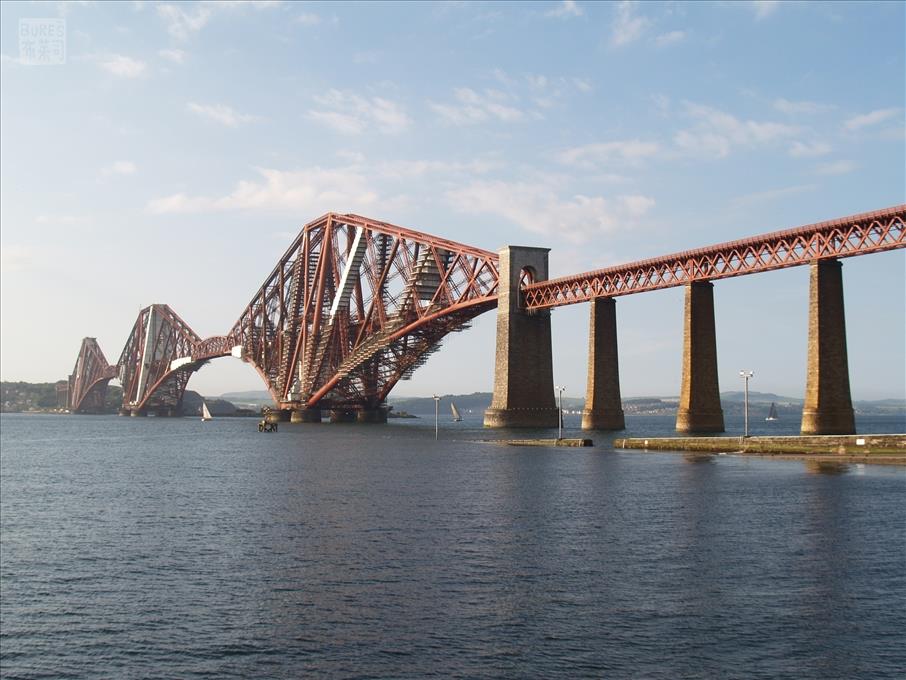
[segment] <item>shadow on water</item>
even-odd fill
[[[805,461],[805,470],[809,473],[813,474],[834,475],[841,475],[850,472],[850,465],[846,463],[833,461]]]

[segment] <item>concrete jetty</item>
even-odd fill
[[[618,439],[614,441],[614,449],[632,449],[653,451],[688,451],[786,457],[799,459],[810,458],[852,462],[895,464],[906,465],[906,434],[866,434],[859,435],[768,436],[738,437],[679,437]]]

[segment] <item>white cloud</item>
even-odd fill
[[[815,114],[831,110],[832,106],[809,101],[790,101],[783,98],[779,98],[774,101],[773,105],[775,109],[783,113],[791,115],[802,114]]]
[[[469,88],[458,88],[454,90],[455,104],[445,104],[429,103],[431,109],[438,113],[445,122],[455,125],[465,125],[478,123],[493,119],[505,122],[516,122],[526,117],[523,111],[511,105],[514,98],[500,91],[488,89],[481,94]]]
[[[832,150],[831,145],[825,142],[819,141],[807,143],[801,142],[797,140],[793,142],[789,150],[789,155],[793,157],[814,157],[829,154]]]
[[[750,5],[754,12],[757,20],[762,20],[774,13],[780,4],[778,0],[753,0]]]
[[[174,63],[183,63],[186,56],[186,52],[179,49],[163,49],[165,50],[160,50],[158,54],[162,57]]]
[[[98,63],[100,67],[116,76],[126,78],[137,78],[141,76],[145,73],[146,63],[123,55],[111,54],[99,58]]]
[[[616,5],[616,16],[613,23],[610,43],[612,47],[621,47],[637,40],[646,31],[650,24],[649,18],[635,15],[635,9],[638,3],[624,0]]]
[[[305,215],[322,214],[329,211],[366,213],[378,203],[380,197],[376,189],[371,186],[366,178],[368,173],[357,168],[329,168],[314,167],[296,171],[286,171],[264,168],[255,168],[260,178],[239,181],[232,192],[222,197],[200,196],[190,196],[180,193],[151,200],[147,205],[147,211],[153,214],[196,213],[250,210],[288,212]]]
[[[584,15],[584,10],[573,0],[562,0],[556,7],[546,12],[545,16],[560,18],[578,17]]]
[[[342,134],[351,135],[361,134],[372,127],[385,134],[398,134],[406,130],[412,121],[398,103],[379,97],[366,98],[352,92],[346,92],[334,89],[323,95],[315,96],[315,102],[322,108],[309,110],[307,115],[311,119],[324,124]]]
[[[572,81],[576,88],[580,91],[586,93],[591,92],[593,88],[592,84],[589,80],[580,78],[573,78]]]
[[[740,207],[751,205],[758,205],[766,202],[773,201],[813,191],[817,189],[817,185],[813,184],[807,185],[798,185],[787,187],[752,193],[736,197],[731,200],[731,204]]]
[[[162,4],[157,6],[158,15],[166,22],[169,34],[179,40],[187,40],[189,36],[201,30],[210,21],[214,11],[213,6],[201,4],[192,6],[169,4]]]
[[[727,156],[734,147],[752,147],[781,139],[798,133],[800,128],[780,123],[749,120],[741,120],[728,113],[709,107],[686,102],[686,114],[698,121],[695,127],[678,132],[674,138],[676,145],[689,154],[711,156],[721,158]]]
[[[190,101],[187,105],[187,110],[199,116],[216,122],[225,126],[235,128],[241,124],[255,120],[256,117],[252,115],[239,113],[229,106],[217,104],[207,105],[200,104]]]
[[[131,175],[137,173],[137,167],[132,161],[117,161],[102,169],[102,174],[106,176],[113,175]]]
[[[205,1],[192,4],[174,4],[166,3],[157,5],[158,16],[167,24],[167,30],[173,38],[184,41],[204,28],[217,13],[233,12],[248,7],[252,7],[257,10],[267,9],[279,6],[283,3],[276,0],[266,0],[254,2],[249,0],[231,0],[227,2]]]
[[[49,224],[68,225],[83,224],[87,222],[87,218],[71,215],[51,215],[43,214],[36,217],[35,221],[40,224]]]
[[[631,163],[636,163],[641,160],[656,155],[660,150],[659,143],[635,139],[602,143],[595,143],[568,149],[563,151],[557,155],[557,160],[563,164],[587,168],[602,164],[620,161]]]
[[[686,32],[679,30],[675,30],[660,35],[655,38],[655,44],[659,47],[665,47],[677,44],[683,41],[686,37]]]
[[[847,160],[840,160],[819,165],[815,168],[817,173],[823,175],[840,175],[847,174],[854,171],[857,167],[854,162]]]
[[[594,237],[626,226],[645,214],[654,204],[654,200],[645,196],[622,196],[610,199],[599,196],[574,195],[563,199],[548,183],[488,181],[476,182],[447,192],[447,197],[454,209],[473,214],[487,214],[501,217],[531,232],[564,238],[575,243],[585,242]]]
[[[38,257],[33,249],[26,246],[14,245],[0,245],[0,269],[5,274],[10,273],[24,271],[32,267],[38,261]]]
[[[866,114],[858,115],[847,120],[843,125],[847,130],[852,131],[877,124],[898,115],[901,110],[897,108],[888,108],[876,110]]]
[[[321,18],[318,14],[312,13],[303,13],[296,17],[295,22],[307,26],[313,26],[317,25],[321,23]]]

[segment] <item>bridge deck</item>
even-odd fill
[[[756,273],[806,264],[817,259],[846,257],[906,247],[906,204],[885,209],[696,249],[530,284],[524,287],[525,304],[528,309],[542,309],[588,301],[600,297],[612,297],[683,285],[695,281],[704,281]]]

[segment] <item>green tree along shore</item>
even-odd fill
[[[0,412],[60,412],[65,410],[65,402],[61,402],[61,398],[66,398],[58,394],[58,386],[66,386],[66,380],[53,383],[5,382],[0,383]],[[122,389],[115,385],[109,385],[107,393],[103,412],[116,413],[122,401]]]

